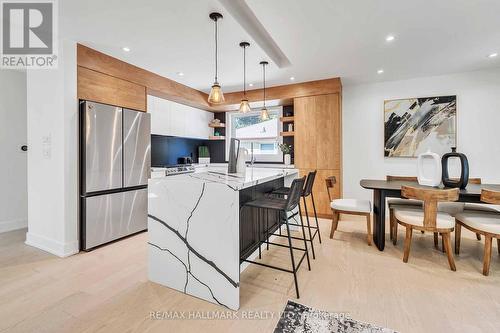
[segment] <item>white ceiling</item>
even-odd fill
[[[349,0],[246,0],[247,5],[291,63],[289,67],[279,68],[271,62],[267,72],[269,85],[288,84],[292,75],[300,82],[340,76],[345,84],[350,84],[417,77],[482,69],[500,66],[500,56],[494,59],[487,58],[488,54],[500,51],[500,1],[496,0]],[[61,5],[60,35],[71,39],[136,65],[200,90],[207,91],[213,81],[214,69],[213,22],[207,16],[213,10],[219,11],[225,16],[219,26],[219,80],[225,92],[242,90],[242,50],[238,45],[240,41],[247,40],[252,44],[247,53],[247,81],[255,83],[254,88],[261,86],[262,73],[258,63],[269,58],[225,8],[217,0],[85,0],[62,0]],[[384,38],[391,33],[397,38],[391,43],[387,43]],[[131,47],[131,52],[127,53],[122,50],[124,46]],[[384,75],[376,74],[379,68],[384,68]],[[177,75],[181,70],[183,77]]]

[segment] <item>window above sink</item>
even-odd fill
[[[235,138],[240,140],[240,146],[247,149],[250,155],[252,153],[251,149],[253,143],[253,154],[257,162],[283,162],[283,155],[278,146],[283,140],[279,133],[282,131],[282,124],[279,119],[282,115],[282,107],[268,108],[270,119],[264,121],[260,119],[260,110],[256,110],[245,114],[237,112],[233,112],[227,113],[226,118],[227,127],[226,132],[226,161],[229,151],[230,138]]]

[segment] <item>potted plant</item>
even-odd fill
[[[198,149],[198,163],[201,164],[210,164],[210,158],[209,151],[207,146],[199,146]]]
[[[291,154],[292,146],[288,144],[284,143],[280,143],[279,146],[280,150],[283,152],[284,156],[284,161],[285,165],[290,165],[291,163]]]

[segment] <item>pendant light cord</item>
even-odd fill
[[[266,84],[265,68],[266,64],[263,64],[263,106],[265,109],[266,105]]]
[[[244,95],[244,99],[246,96],[246,46],[243,47],[244,51],[244,58],[243,56],[244,64],[244,85],[243,89]]]
[[[215,19],[215,82],[218,82],[218,26],[217,19]]]

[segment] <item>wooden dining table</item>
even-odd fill
[[[386,206],[386,198],[391,197],[398,198],[402,198],[401,191],[402,186],[410,186],[422,188],[436,188],[436,187],[422,186],[415,182],[407,181],[394,181],[378,180],[364,179],[359,182],[362,188],[373,190],[373,240],[379,250],[383,252],[385,245],[385,228]],[[468,184],[466,188],[459,191],[459,202],[476,203],[481,203],[480,197],[482,189],[488,189],[498,191],[500,191],[500,184]],[[441,187],[437,187],[442,189],[446,188],[441,185]]]

